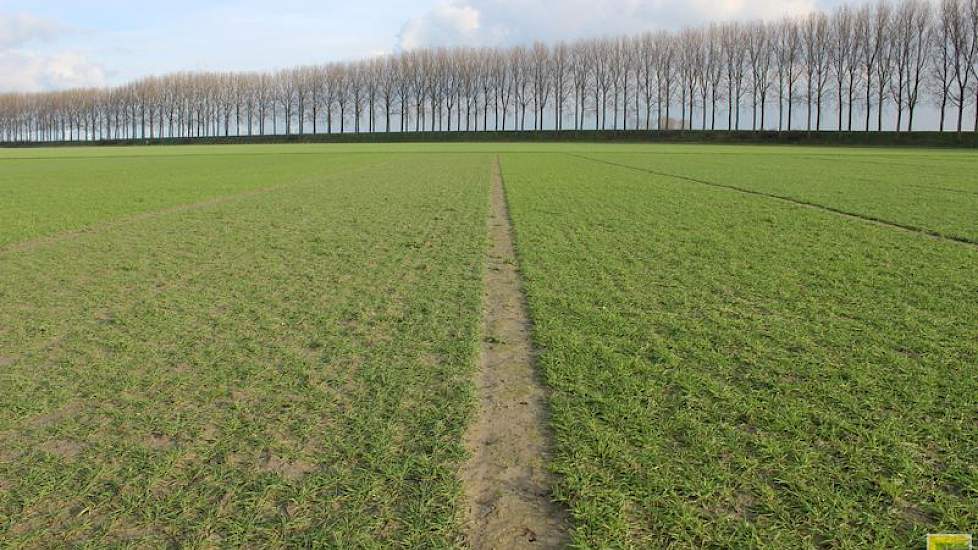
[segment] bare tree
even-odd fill
[[[880,45],[880,50],[876,60],[877,92],[877,106],[878,112],[877,131],[883,131],[883,120],[885,103],[892,80],[893,68],[896,49],[893,42],[890,38],[893,24],[893,12],[890,4],[884,0],[880,0],[875,10],[875,32],[881,34]]]
[[[427,93],[427,76],[428,67],[427,58],[430,56],[428,52],[420,51],[422,52],[409,52],[407,57],[408,63],[408,78],[410,79],[411,93],[415,109],[414,113],[415,119],[415,132],[421,131],[424,124],[424,113],[423,108]]]
[[[491,96],[495,104],[496,90],[496,82],[494,76],[494,51],[486,49],[479,52],[477,61],[479,74],[477,78],[477,82],[478,89],[481,95],[483,107],[483,130],[488,132],[489,128],[488,122],[489,102]]]
[[[521,47],[513,48],[511,53],[512,81],[513,90],[516,109],[516,118],[519,130],[525,130],[526,111],[532,99],[531,90],[531,63],[530,56],[526,49]]]
[[[692,130],[693,125],[695,102],[699,81],[698,77],[704,63],[703,57],[702,38],[700,32],[695,29],[685,29],[678,38],[679,52],[679,74],[681,114],[680,123],[683,129],[687,128]]]
[[[850,70],[852,57],[851,53],[855,46],[854,32],[855,20],[853,12],[849,6],[843,5],[834,12],[830,20],[831,39],[832,43],[830,53],[833,72],[836,82],[837,116],[837,128],[840,132],[843,128],[843,119],[846,103],[846,96],[844,90]]]
[[[919,98],[920,83],[927,57],[926,53],[930,38],[931,27],[929,23],[930,15],[929,4],[924,0],[902,0],[896,12],[891,30],[894,47],[894,56],[893,60],[896,79],[891,84],[890,93],[897,111],[896,128],[898,132],[903,130],[903,113],[908,111],[908,130],[912,130],[913,114]]]
[[[865,89],[865,131],[869,133],[871,124],[873,97],[873,86],[877,63],[885,36],[884,29],[877,27],[877,20],[874,16],[874,8],[867,3],[856,12],[855,26],[856,30],[855,39],[859,44],[858,48],[859,58],[858,64]]]
[[[671,94],[675,86],[674,80],[677,48],[673,36],[664,32],[660,32],[655,37],[656,45],[655,50],[657,57],[655,62],[657,87],[657,129],[670,129]]]
[[[911,23],[914,39],[908,69],[909,78],[908,85],[908,131],[913,131],[915,113],[920,101],[924,77],[930,57],[929,53],[933,45],[933,13],[930,3],[926,0],[913,0],[915,15]]]
[[[939,114],[939,131],[944,133],[946,122],[946,114],[953,78],[951,28],[950,20],[953,16],[955,0],[942,0],[937,16],[934,20],[933,39],[933,46],[930,51],[930,72],[929,89],[934,98]]]
[[[949,100],[957,109],[957,132],[963,132],[964,112],[969,101],[973,77],[978,79],[975,73],[975,64],[978,59],[978,14],[978,2],[972,0],[969,5],[966,0],[947,0],[942,2],[940,19],[946,42],[944,46],[948,51],[950,69],[948,75],[952,82],[949,87]]]
[[[716,119],[718,103],[721,98],[724,69],[721,28],[714,24],[709,27],[706,37],[706,60],[705,67],[706,79],[710,92],[710,130],[716,130]]]
[[[543,130],[545,108],[550,98],[553,85],[553,64],[549,48],[542,43],[536,42],[532,47],[529,60],[532,83],[532,99],[534,107],[534,130]]]
[[[971,70],[973,80],[978,81],[978,0],[971,0],[970,9],[970,33],[972,40],[972,46],[971,50],[972,54]],[[975,120],[974,131],[978,133],[978,84],[975,87]]]
[[[715,61],[712,54],[709,36],[709,28],[698,30],[696,54],[693,58],[694,64],[693,70],[694,74],[694,87],[699,93],[701,112],[701,129],[706,130],[708,126],[708,115],[709,111],[707,106],[710,101],[710,96],[712,80],[711,75],[712,65]]]
[[[399,65],[394,58],[389,57],[380,60],[378,68],[379,74],[379,81],[378,86],[380,99],[384,113],[384,131],[388,133],[391,132],[391,118],[399,98]]]
[[[823,130],[822,110],[833,99],[837,104],[835,128],[852,130],[856,110],[865,108],[865,130],[870,131],[874,108],[879,131],[892,103],[896,129],[913,131],[920,103],[934,104],[940,116],[939,129],[948,128],[949,109],[956,109],[958,131],[963,131],[965,114],[978,98],[978,0],[877,0],[877,4],[838,8],[830,17],[820,12],[775,23],[733,23],[575,42],[511,48],[413,50],[366,60],[266,72],[238,73],[200,72],[153,76],[105,89],[78,89],[26,94],[0,94],[0,140],[67,141],[284,134],[338,130],[345,133],[351,121],[355,132],[400,131],[412,131],[527,129],[527,114],[533,113],[532,129],[561,131],[572,115],[575,129],[717,128],[717,113],[727,109],[727,130],[741,129],[741,109],[750,93],[753,130],[767,128],[769,97],[778,89],[778,130],[794,130],[796,100],[807,100],[809,130]],[[672,121],[672,109],[679,106],[681,121]]]
[[[799,26],[794,19],[786,18],[779,23],[776,30],[775,53],[777,68],[779,103],[779,131],[785,127],[785,107],[787,107],[787,122],[786,127],[789,132],[792,128],[793,105],[795,98],[795,86],[800,75],[799,66],[799,60],[801,53],[801,38]]]
[[[335,64],[329,71],[327,76],[332,99],[333,99],[338,110],[339,132],[345,134],[347,114],[350,102],[350,86],[352,79],[350,68],[341,64]]]
[[[728,107],[728,130],[740,129],[740,109],[743,96],[743,86],[746,68],[747,48],[745,42],[745,32],[741,25],[736,23],[731,23],[724,26],[722,30],[722,37],[725,56],[725,61]]]
[[[752,81],[752,130],[765,129],[765,115],[767,100],[771,85],[770,75],[773,51],[771,47],[771,33],[769,27],[761,22],[750,24],[746,31],[748,52]]]
[[[477,126],[478,97],[477,84],[478,52],[470,49],[465,49],[458,56],[458,62],[459,80],[458,93],[460,97],[459,112],[459,121],[464,108],[465,131],[471,131],[475,122]],[[457,125],[459,131],[463,131],[460,121]]]
[[[638,91],[638,52],[637,41],[631,37],[624,37],[619,41],[622,84],[622,128],[628,131],[629,107],[632,96],[636,98],[635,108],[633,114],[636,118],[636,130],[638,127],[638,115],[640,108],[637,103]],[[633,77],[635,85],[632,87]]]
[[[507,62],[507,57],[501,53],[494,55],[495,59],[493,67],[496,85],[496,101],[495,106],[496,128],[498,130],[501,115],[501,128],[504,132],[506,129],[507,116],[513,96],[514,85],[513,70],[512,65]]]
[[[603,130],[607,128],[607,118],[608,96],[612,88],[613,80],[613,46],[611,41],[607,39],[590,41],[588,50],[590,57],[590,66],[593,72],[592,83],[594,87],[595,129],[599,128]]]
[[[554,128],[557,132],[563,130],[564,109],[566,105],[569,95],[569,67],[571,63],[571,51],[567,44],[562,42],[557,44],[553,50],[551,68],[551,76],[553,84],[554,110]]]
[[[808,15],[803,22],[802,30],[807,90],[807,98],[808,116],[807,129],[812,130],[812,117],[814,108],[816,130],[821,130],[823,98],[827,81],[829,76],[830,44],[829,21],[826,15],[817,11]]]

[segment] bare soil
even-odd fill
[[[468,501],[466,535],[468,545],[475,549],[516,548],[559,548],[567,543],[567,514],[563,507],[553,502],[551,496],[551,476],[547,468],[550,452],[548,425],[547,394],[537,378],[531,336],[531,327],[516,261],[511,224],[506,203],[498,157],[493,166],[489,227],[490,245],[484,292],[484,331],[480,365],[476,382],[480,410],[466,437],[466,445],[471,457],[463,467],[462,478]]]
[[[81,445],[79,443],[72,441],[60,439],[56,439],[47,442],[39,448],[43,451],[52,454],[64,459],[71,459],[77,456],[83,450]]]
[[[261,457],[261,470],[277,474],[289,481],[296,481],[317,470],[316,465],[299,460],[291,461],[275,455],[266,450]]]

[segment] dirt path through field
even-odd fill
[[[567,522],[565,509],[551,501],[551,477],[547,469],[549,449],[548,415],[545,392],[536,375],[528,314],[515,255],[511,224],[505,198],[500,164],[497,156],[493,166],[489,227],[490,243],[484,293],[484,331],[479,373],[476,381],[479,409],[478,417],[465,437],[470,456],[461,473],[468,501],[467,537],[470,547],[478,549],[529,548],[558,548],[566,544]]]

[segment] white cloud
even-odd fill
[[[506,45],[541,40],[548,41],[639,32],[652,29],[674,29],[706,22],[736,19],[775,19],[785,15],[807,13],[816,7],[817,0],[513,0],[446,0],[428,12],[407,22],[399,35],[399,46],[404,49],[446,45]],[[838,3],[834,0],[821,0],[820,3]]]
[[[34,91],[103,85],[106,79],[105,71],[100,65],[90,62],[83,53],[76,51],[49,51],[44,47],[61,35],[70,34],[70,30],[56,21],[24,13],[0,14],[0,92],[15,91]]]
[[[0,91],[37,91],[78,87],[100,86],[106,83],[106,73],[102,67],[89,61],[83,54],[76,52],[61,52],[50,54],[14,50],[0,51]]]
[[[419,47],[446,46],[480,41],[481,21],[481,13],[476,7],[460,2],[453,2],[437,6],[422,17],[413,19],[404,26],[399,36],[400,46],[405,49],[411,49]]]
[[[797,15],[811,12],[815,7],[815,2],[811,0],[690,0],[689,3],[697,13],[704,17],[708,17],[714,20],[747,19],[759,19],[772,20],[788,15]]]
[[[6,14],[0,13],[0,50],[12,48],[37,40],[48,40],[56,36],[64,28],[56,22],[26,13]]]

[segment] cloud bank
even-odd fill
[[[738,19],[772,19],[809,12],[816,8],[816,0],[534,0],[446,0],[424,14],[410,20],[404,25],[398,38],[398,46],[405,50],[426,47],[461,45],[480,46],[502,46],[539,40],[550,42],[558,40],[641,32],[652,29],[673,29],[705,22]]]
[[[8,14],[0,13],[0,91],[36,91],[74,87],[96,86],[104,84],[106,77],[104,69],[91,61],[82,53],[75,51],[44,51],[43,46],[71,30],[57,22],[24,13]]]
[[[113,2],[113,18],[92,15],[96,9],[73,0],[0,0],[7,8],[0,7],[0,91],[34,91],[118,83],[148,75],[183,70],[259,70],[335,60],[356,59],[381,52],[440,46],[505,46],[542,40],[549,43],[588,37],[638,33],[652,29],[673,29],[719,20],[760,18],[767,19],[808,12],[816,7],[831,9],[845,0],[361,0],[355,3],[306,0],[225,0],[209,2],[178,0],[162,4]]]
[[[17,47],[33,41],[45,41],[54,38],[62,28],[57,22],[37,17],[27,13],[18,13],[14,14],[0,14],[0,49],[8,49]]]

